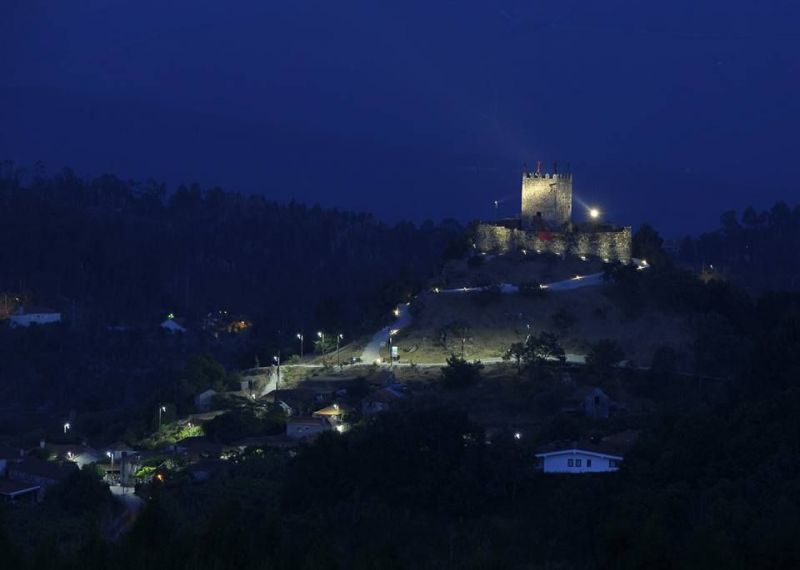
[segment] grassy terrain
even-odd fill
[[[691,335],[685,318],[649,310],[634,319],[625,318],[617,305],[608,295],[606,286],[598,286],[558,292],[549,291],[540,297],[529,297],[521,295],[445,294],[430,291],[423,293],[412,303],[414,319],[410,327],[400,332],[395,339],[402,361],[419,363],[442,362],[451,354],[462,354],[461,338],[466,338],[463,355],[469,359],[500,358],[512,343],[524,340],[529,332],[536,334],[544,330],[556,334],[567,353],[586,354],[591,343],[604,338],[615,340],[624,350],[628,359],[638,366],[649,366],[655,350],[664,345],[670,346],[678,352],[680,369],[688,369],[688,357]],[[562,259],[551,255],[515,255],[486,257],[484,262],[472,267],[464,260],[449,262],[433,285],[450,288],[498,283],[550,283],[602,271],[602,261],[597,259],[582,260],[573,256]]]

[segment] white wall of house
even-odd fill
[[[545,473],[579,473],[612,472],[618,470],[623,457],[574,449],[536,455],[542,462],[542,468]]]
[[[41,325],[56,323],[61,321],[61,313],[23,313],[21,314],[12,314],[9,318],[11,328],[22,327],[28,327],[34,324]]]

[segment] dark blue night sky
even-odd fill
[[[215,1],[85,0],[79,3],[38,0],[4,0],[0,34],[0,155],[27,164],[41,158],[52,172],[68,165],[84,176],[108,172],[139,179],[152,176],[170,183],[193,182],[305,202],[373,212],[385,220],[489,216],[495,198],[509,216],[518,210],[519,175],[524,162],[571,162],[577,194],[620,223],[652,222],[668,237],[715,227],[723,209],[769,206],[779,198],[796,203],[800,164],[795,143],[800,124],[800,3],[787,1],[586,2],[476,1],[445,2]]]

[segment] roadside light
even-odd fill
[[[396,317],[398,317],[400,316],[400,312],[399,308],[395,308],[393,311],[393,315]]]
[[[66,424],[65,422],[63,426],[64,434],[68,433],[67,432],[71,427],[70,423],[68,421]]]
[[[600,211],[596,208],[590,208],[589,211],[589,215],[591,219],[598,219],[600,215]]]
[[[514,437],[516,440],[520,440],[522,436],[523,435],[519,432],[516,432],[514,433]]]

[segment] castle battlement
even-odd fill
[[[531,172],[524,172],[523,175],[524,178],[531,178],[554,179],[558,179],[572,181],[572,173],[553,173]]]
[[[480,251],[506,253],[521,249],[555,253],[560,255],[573,254],[583,256],[596,256],[603,259],[627,262],[631,255],[631,228],[593,224],[586,227],[577,226],[572,223],[572,175],[568,168],[566,173],[542,173],[537,166],[536,172],[525,171],[522,177],[521,200],[521,214],[518,219],[484,223],[478,225],[475,245]]]

